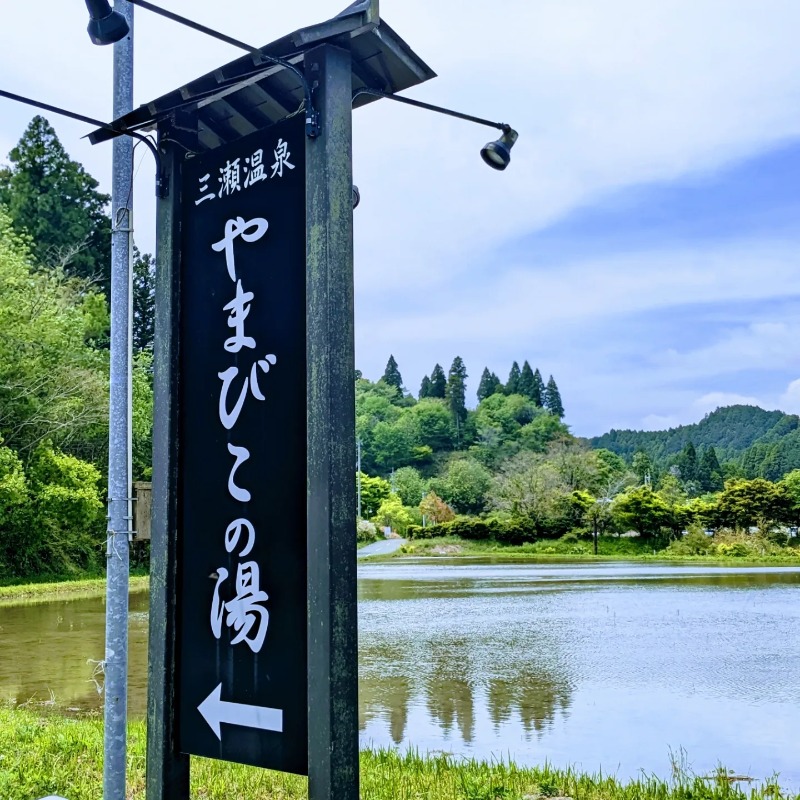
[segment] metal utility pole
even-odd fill
[[[130,137],[120,136],[113,141],[111,308],[107,569],[105,672],[103,800],[125,800],[128,642],[129,542],[131,534],[131,480],[129,454],[131,407],[131,262],[133,142]],[[133,5],[125,0],[116,0],[114,9],[125,17],[129,27],[129,34],[113,45],[113,114],[115,119],[131,111],[133,104]]]

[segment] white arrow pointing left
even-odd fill
[[[199,711],[221,742],[221,723],[225,723],[277,732],[283,732],[283,710],[239,703],[222,701],[221,696],[222,683],[220,683],[198,707]]]

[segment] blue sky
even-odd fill
[[[623,186],[572,210],[549,225],[504,242],[490,258],[477,258],[447,300],[481,315],[483,307],[498,326],[495,332],[481,320],[459,343],[472,379],[473,389],[485,364],[504,380],[512,360],[526,359],[559,382],[574,432],[591,436],[612,427],[658,428],[695,421],[718,406],[739,401],[800,413],[800,393],[789,385],[800,376],[800,174],[800,138],[788,140],[766,150],[668,180]],[[438,307],[440,296],[415,300],[417,326]],[[435,356],[447,368],[451,354],[443,337]],[[510,327],[502,315],[510,307],[525,318]],[[403,357],[395,351],[403,371]]]
[[[359,369],[377,379],[392,352],[412,392],[437,361],[447,369],[456,354],[467,362],[471,401],[484,365],[506,378],[512,360],[527,360],[558,381],[572,430],[590,436],[614,427],[654,428],[697,420],[720,404],[749,402],[800,413],[800,231],[800,47],[800,5],[794,0],[604,0],[504,0],[505,25],[487,25],[486,4],[475,0],[381,0],[381,14],[440,77],[408,92],[413,97],[512,124],[520,134],[509,169],[500,174],[484,167],[477,154],[493,130],[383,101],[357,111],[354,121],[354,177],[363,199],[355,215],[356,349]],[[46,0],[39,4],[15,3],[5,10],[0,35],[0,86],[100,118],[109,116],[111,52],[87,43],[82,5]],[[238,56],[238,51],[136,9],[135,102],[150,100]],[[256,0],[161,0],[164,6],[256,45],[338,13],[345,0],[264,5]],[[52,120],[66,148],[109,189],[110,151],[87,145],[82,124]],[[142,250],[153,250],[154,232],[152,165],[142,151],[134,196],[136,239]],[[32,113],[4,101],[0,118],[0,158],[14,145]]]

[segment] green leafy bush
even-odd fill
[[[499,543],[513,545],[517,545],[534,540],[534,533],[518,522],[493,518],[483,519],[475,517],[460,516],[451,521],[421,528],[414,526],[409,527],[409,534],[412,538],[425,539],[444,537],[457,537],[465,540],[482,541],[493,539]]]
[[[382,527],[387,526],[391,527],[393,531],[401,535],[405,535],[409,526],[415,523],[414,510],[403,506],[401,499],[398,495],[391,495],[381,503],[374,518],[374,522]]]
[[[445,535],[455,536],[467,540],[484,540],[492,538],[497,524],[477,518],[462,516],[458,516],[453,520],[446,523],[442,523],[441,527],[446,528],[447,532]]]
[[[697,525],[693,525],[689,527],[687,534],[683,538],[672,541],[666,549],[669,553],[679,555],[707,555],[714,552],[714,543],[709,536],[706,535],[703,528]]]
[[[57,451],[43,444],[34,453],[28,468],[28,476],[32,494],[31,523],[39,551],[40,570],[56,573],[69,573],[98,567],[104,539],[103,532],[105,509],[99,487],[101,475],[93,465]]]

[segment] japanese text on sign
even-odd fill
[[[198,189],[199,197],[193,202],[196,206],[206,201],[217,199],[239,192],[259,182],[284,176],[284,170],[294,170],[295,166],[291,161],[291,156],[287,142],[280,137],[272,152],[274,160],[268,167],[264,162],[264,148],[257,149],[242,162],[242,158],[227,159],[224,165],[220,166],[216,178],[217,187],[215,189],[211,171],[198,178]]]
[[[255,653],[260,652],[266,637],[270,614],[265,606],[269,596],[260,586],[260,570],[256,560],[238,562],[233,594],[225,585],[229,577],[228,569],[221,567],[217,569],[210,618],[211,629],[215,638],[221,639],[223,624],[236,633],[230,644],[235,645],[244,642]],[[224,254],[227,273],[235,288],[235,296],[222,309],[228,313],[227,325],[234,332],[222,345],[227,352],[238,353],[244,348],[257,350],[255,338],[245,335],[245,325],[254,297],[254,292],[245,291],[236,272],[234,246],[238,239],[246,244],[260,240],[268,230],[268,221],[260,216],[247,220],[237,217],[226,221],[223,238],[211,245],[213,251]],[[220,423],[228,432],[234,428],[249,393],[257,400],[265,399],[259,380],[259,372],[267,373],[278,361],[272,353],[254,359],[248,373],[240,380],[238,366],[233,365],[218,374],[221,384],[218,409]],[[225,548],[227,553],[236,553],[239,558],[245,558],[253,548],[256,536],[254,525],[243,516],[231,521],[225,532]],[[236,482],[236,471],[251,457],[247,447],[228,443],[228,450],[234,461],[228,477],[228,492],[237,503],[248,503],[251,498],[251,493]],[[238,395],[230,406],[229,394],[234,386],[238,386]],[[229,600],[223,600],[223,591],[226,587]]]

